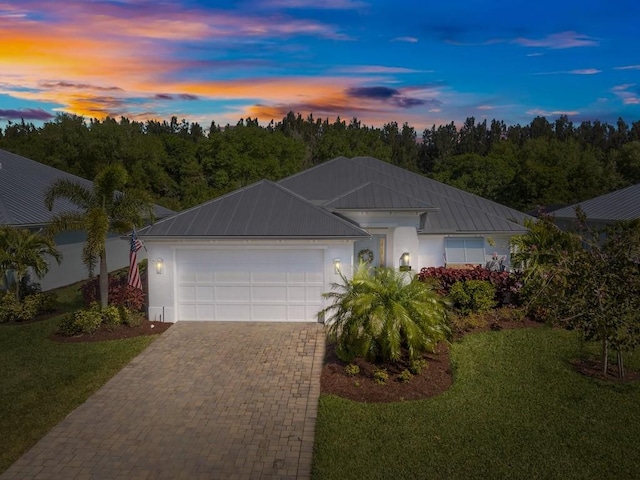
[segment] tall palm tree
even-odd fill
[[[422,352],[433,351],[437,343],[448,338],[449,331],[446,320],[446,305],[442,298],[431,288],[416,278],[409,279],[406,273],[389,268],[370,269],[368,265],[361,263],[350,280],[342,275],[342,283],[333,284],[331,292],[325,293],[323,297],[333,300],[332,304],[323,310],[320,314],[328,315],[329,333],[337,340],[337,354],[347,361],[359,356],[375,361],[396,361],[400,359],[405,348],[410,359],[416,359]]]
[[[49,265],[44,256],[48,254],[60,263],[61,255],[56,248],[53,240],[39,233],[32,232],[27,229],[21,229],[8,226],[0,226],[0,278],[5,278],[5,282],[9,288],[8,273],[13,272],[15,279],[14,285],[16,298],[21,300],[21,286],[31,270],[40,279],[49,271]]]
[[[50,211],[56,199],[66,198],[78,207],[78,211],[62,213],[54,217],[49,228],[50,234],[54,235],[62,231],[84,231],[87,237],[83,247],[82,258],[89,271],[89,276],[93,275],[96,264],[99,263],[99,281],[101,304],[104,308],[108,301],[108,276],[106,246],[107,237],[109,233],[125,234],[136,225],[140,225],[144,218],[153,219],[153,207],[149,195],[145,192],[126,189],[128,174],[123,166],[117,164],[108,166],[96,175],[91,189],[79,183],[66,179],[60,179],[53,182],[45,193],[45,204]]]

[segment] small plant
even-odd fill
[[[360,373],[360,369],[358,365],[354,364],[348,364],[345,368],[345,372],[347,376],[352,377],[357,375]]]
[[[418,359],[417,359],[410,362],[408,370],[411,374],[415,375],[419,375],[422,371],[428,368],[428,363],[426,359],[422,358]]]
[[[412,379],[413,375],[409,370],[410,369],[404,369],[398,376],[398,380],[403,383],[407,383]]]
[[[379,385],[384,385],[388,382],[389,376],[386,370],[387,369],[376,369],[373,373],[373,378],[375,383]]]
[[[102,323],[108,328],[112,328],[122,324],[123,320],[120,309],[116,306],[112,305],[109,305],[101,310],[99,310],[102,316]]]

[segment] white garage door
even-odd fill
[[[259,321],[317,321],[317,313],[322,307],[322,295],[324,288],[324,250],[251,250],[229,249],[225,250],[180,250],[176,252],[178,304],[178,320]]]

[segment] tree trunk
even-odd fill
[[[625,378],[624,366],[622,353],[619,349],[617,352],[618,376],[622,380],[626,379]]]
[[[603,373],[606,377],[608,370],[608,341],[605,334],[603,338],[602,350],[603,366]]]
[[[100,300],[102,308],[105,308],[108,304],[108,270],[107,266],[106,249],[100,254],[100,267],[99,280],[100,296]]]

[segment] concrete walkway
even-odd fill
[[[310,474],[321,370],[325,346],[323,326],[317,324],[259,323],[178,322],[42,439],[2,475],[0,479],[286,479],[308,478]]]

